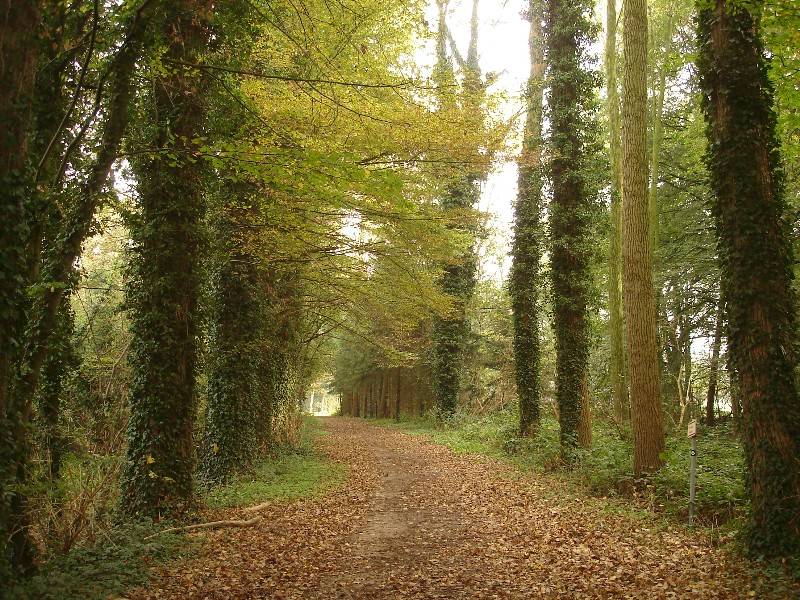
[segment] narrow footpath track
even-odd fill
[[[648,526],[646,522],[609,509],[607,502],[570,493],[551,477],[525,476],[496,461],[471,455],[458,455],[421,437],[412,436],[352,418],[324,418],[327,435],[320,438],[321,450],[350,469],[347,484],[319,498],[269,506],[258,526],[198,534],[209,538],[200,556],[160,573],[147,590],[139,590],[128,597],[133,600],[168,599],[353,599],[614,598],[749,598],[794,597],[794,593],[776,593],[764,582],[750,578],[741,562],[681,531]]]

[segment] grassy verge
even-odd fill
[[[309,418],[304,421],[300,446],[283,451],[275,457],[259,461],[254,467],[253,472],[239,478],[230,484],[208,491],[203,498],[208,507],[216,508],[248,506],[275,499],[289,500],[322,494],[342,484],[346,478],[346,468],[342,465],[332,463],[315,450],[314,440],[324,433],[315,419]]]
[[[458,452],[475,453],[500,459],[525,471],[547,472],[596,496],[632,499],[636,507],[643,507],[678,522],[685,522],[688,510],[689,439],[679,436],[668,437],[665,455],[665,466],[656,476],[645,482],[634,480],[632,469],[632,447],[630,441],[622,439],[613,427],[603,422],[593,423],[593,443],[591,449],[580,451],[578,464],[568,472],[560,468],[558,424],[554,418],[545,418],[536,439],[517,438],[517,416],[509,410],[481,417],[457,414],[449,423],[441,425],[431,418],[408,418],[397,422],[390,420],[376,420],[378,424],[399,429],[411,434],[423,435]],[[698,486],[697,509],[699,524],[714,529],[715,535],[739,525],[746,507],[743,476],[744,468],[742,451],[734,433],[725,425],[702,431],[699,441],[697,482]]]
[[[124,596],[127,589],[147,584],[153,567],[184,559],[196,553],[202,541],[180,534],[163,534],[146,541],[148,535],[168,528],[171,523],[144,523],[111,526],[111,517],[102,527],[98,527],[92,542],[76,546],[66,553],[54,552],[33,577],[8,591],[0,583],[0,598],[13,598],[17,600],[103,600]],[[305,419],[301,434],[301,442],[296,448],[284,448],[274,456],[258,462],[251,472],[228,485],[205,491],[200,501],[210,508],[246,506],[274,499],[286,501],[321,494],[344,482],[346,478],[346,467],[330,462],[315,450],[314,440],[323,433],[315,419]],[[64,486],[67,491],[76,484],[70,478],[73,471],[87,478],[86,467],[80,470],[66,469]],[[106,504],[115,502],[116,494],[110,491]],[[118,483],[115,478],[107,481],[115,492]],[[113,507],[109,505],[104,509],[106,517]]]

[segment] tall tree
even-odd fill
[[[261,334],[264,328],[257,262],[249,248],[248,241],[241,233],[254,216],[252,191],[242,186],[226,185],[218,194],[222,203],[212,221],[212,273],[209,288],[209,313],[210,327],[207,371],[208,385],[202,458],[200,468],[205,479],[216,483],[223,482],[249,465],[257,450],[258,412],[258,379]]]
[[[609,144],[612,172],[610,207],[610,231],[608,265],[608,298],[610,357],[610,375],[613,398],[614,418],[619,428],[628,422],[630,417],[627,380],[625,364],[624,331],[624,322],[622,298],[622,227],[621,130],[619,97],[617,77],[617,16],[616,0],[607,0],[606,20],[605,70],[607,95],[606,99],[609,127]]]
[[[796,302],[792,285],[793,255],[789,239],[781,162],[776,136],[772,89],[760,29],[763,1],[716,0],[699,3],[698,38],[700,53],[698,61],[709,144],[708,161],[715,198],[714,204],[723,274],[723,292],[727,300],[730,327],[729,350],[742,402],[742,425],[751,507],[748,539],[750,552],[757,555],[797,555],[800,551],[800,411],[795,371],[797,365]]]
[[[539,301],[541,248],[542,244],[541,199],[543,184],[541,159],[544,76],[545,67],[542,25],[543,9],[541,0],[530,0],[526,15],[531,24],[529,38],[531,69],[526,91],[526,116],[522,152],[518,162],[518,192],[515,207],[514,237],[512,249],[513,261],[510,278],[510,291],[513,311],[515,371],[520,413],[520,434],[527,437],[533,434],[540,417],[540,364]]]
[[[435,318],[432,368],[437,406],[443,416],[452,415],[456,408],[461,387],[463,360],[469,327],[464,308],[472,295],[475,285],[477,261],[471,242],[462,253],[445,266],[441,284],[443,290],[452,300],[453,306],[449,314]],[[472,0],[471,34],[467,59],[461,63],[464,73],[463,108],[468,111],[480,110],[483,88],[478,60],[478,0]],[[442,208],[446,211],[461,212],[472,209],[479,197],[481,175],[468,168],[456,174],[441,202]],[[445,87],[453,78],[452,63],[446,52],[447,29],[446,20],[447,2],[439,1],[440,18],[437,45],[437,85]],[[474,238],[474,233],[470,227],[460,226],[461,232],[470,243]]]
[[[25,252],[28,235],[25,217],[26,203],[31,191],[31,167],[28,154],[28,140],[31,117],[41,21],[40,3],[32,0],[5,0],[0,5],[0,121],[0,220],[3,224],[0,230],[0,537],[3,541],[0,556],[0,579],[7,581],[32,565],[32,550],[25,520],[25,500],[21,490],[27,478],[28,444],[26,427],[29,407],[19,402],[12,389],[16,374],[15,364],[22,350],[22,337],[25,324],[25,291],[27,280],[27,258]]]
[[[579,426],[582,410],[582,387],[587,370],[589,349],[588,305],[591,281],[589,268],[590,220],[593,199],[586,171],[591,136],[593,132],[591,104],[596,81],[594,74],[586,69],[587,52],[593,38],[593,27],[590,19],[593,3],[587,1],[547,0],[546,16],[547,59],[550,67],[549,82],[548,114],[551,125],[549,170],[552,184],[552,199],[549,212],[557,372],[556,391],[559,413],[562,456],[568,462],[572,460],[572,451],[579,443]]]
[[[202,132],[204,112],[203,79],[196,68],[208,39],[212,0],[181,0],[164,4],[162,35],[165,48],[146,107],[153,124],[147,127],[149,155],[135,165],[141,214],[132,231],[136,244],[128,302],[132,310],[132,333],[131,362],[135,373],[130,396],[131,414],[128,430],[128,451],[122,483],[122,505],[125,513],[157,516],[181,509],[192,498],[194,461],[193,427],[196,408],[195,386],[198,318],[197,305],[200,253],[199,225],[202,212],[202,174],[196,141]]]
[[[624,46],[624,68],[622,110],[623,163],[622,168],[623,196],[623,281],[624,309],[627,328],[627,347],[630,384],[632,422],[634,437],[634,470],[637,475],[657,470],[662,464],[661,454],[665,445],[662,410],[659,393],[659,368],[655,302],[652,271],[652,248],[649,234],[647,139],[647,11],[646,0],[625,0],[623,8],[624,16],[623,42]]]

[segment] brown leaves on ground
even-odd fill
[[[770,589],[767,582],[748,577],[744,563],[682,532],[648,527],[645,521],[610,512],[603,501],[574,495],[550,478],[537,476],[513,477],[509,468],[495,461],[470,455],[458,455],[426,440],[350,418],[331,418],[324,421],[330,435],[321,438],[322,451],[351,468],[347,484],[323,497],[290,503],[277,502],[263,510],[263,520],[254,527],[203,533],[209,540],[201,556],[162,572],[149,588],[129,595],[136,600],[163,598],[187,599],[462,598],[739,598],[800,597],[800,587],[788,595]],[[214,517],[238,517],[235,511]]]

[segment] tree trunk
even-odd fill
[[[551,125],[551,157],[552,200],[550,206],[551,252],[557,372],[556,393],[559,412],[561,452],[565,463],[573,462],[573,450],[579,443],[579,426],[581,419],[581,389],[588,365],[589,337],[587,308],[591,278],[587,248],[590,225],[591,195],[585,175],[587,153],[586,142],[591,123],[587,123],[588,103],[594,92],[594,77],[583,68],[585,49],[591,42],[590,3],[581,1],[547,0],[547,54],[550,65],[549,117]]]
[[[531,69],[526,92],[527,114],[523,139],[523,149],[518,162],[519,172],[517,201],[515,207],[514,238],[512,250],[513,260],[510,278],[510,288],[513,310],[515,371],[520,413],[520,435],[524,437],[533,435],[540,419],[540,391],[539,274],[543,229],[541,223],[541,202],[542,184],[541,161],[544,62],[541,0],[530,0],[527,15],[531,23],[529,42]]]
[[[742,397],[742,429],[751,502],[748,542],[752,555],[796,556],[800,551],[800,405],[795,374],[797,363],[796,304],[792,286],[793,259],[778,143],[776,139],[772,89],[760,29],[762,1],[740,2],[716,0],[698,3],[699,68],[709,142],[709,162],[722,263],[723,291],[729,306],[730,332],[729,349]]]
[[[212,222],[214,236],[213,261],[209,311],[210,327],[207,374],[208,382],[204,436],[200,470],[204,477],[211,482],[220,483],[247,468],[256,454],[259,444],[259,411],[258,400],[261,396],[257,381],[261,365],[257,351],[264,327],[256,259],[235,232],[254,215],[252,191],[224,186],[220,192],[223,205]]]
[[[621,134],[620,111],[617,78],[617,19],[616,0],[607,1],[605,63],[609,130],[612,177],[610,211],[610,232],[608,266],[608,295],[610,358],[610,373],[615,422],[619,428],[623,428],[630,422],[630,409],[625,362],[621,267],[622,265],[621,221],[622,211]]]
[[[672,41],[674,25],[674,10],[670,4],[669,12],[665,26],[663,54],[654,78],[652,122],[652,133],[649,190],[648,195],[648,203],[650,227],[650,236],[654,266],[658,261],[658,251],[660,243],[658,197],[658,187],[660,172],[660,158],[663,139],[663,109],[665,96],[667,67],[672,48]]]
[[[27,481],[30,448],[27,436],[28,407],[12,395],[12,384],[17,375],[15,367],[22,351],[20,342],[25,326],[26,290],[28,266],[26,252],[28,233],[26,225],[26,202],[32,190],[28,152],[28,142],[41,21],[40,3],[30,0],[5,0],[0,3],[0,224],[0,354],[0,538],[2,542],[0,553],[0,580],[10,581],[29,569],[33,563],[33,547],[29,539],[25,511],[26,499],[21,490]]]
[[[193,140],[200,136],[205,109],[202,77],[196,71],[173,63],[196,63],[207,42],[211,0],[177,0],[164,7],[166,14],[162,32],[169,69],[155,80],[149,101],[152,119],[150,146],[159,151],[135,164],[142,215],[132,233],[136,243],[136,255],[127,299],[132,309],[132,330],[131,361],[134,379],[131,387],[127,458],[122,479],[122,508],[126,514],[158,517],[183,510],[192,500],[194,461],[193,427],[196,409],[195,378],[197,355],[199,266],[200,258],[200,221],[203,212],[202,174]]]
[[[706,426],[712,426],[716,425],[715,412],[719,366],[719,359],[721,346],[724,316],[724,306],[723,301],[720,297],[717,308],[716,315],[715,331],[712,346],[712,354],[709,369],[709,384],[706,399],[705,414],[706,412]]]
[[[440,288],[452,299],[452,309],[449,315],[437,317],[434,321],[432,372],[436,405],[441,417],[447,418],[453,414],[457,407],[462,384],[462,373],[469,327],[466,315],[466,304],[473,295],[478,260],[471,246],[460,256],[445,266]],[[483,90],[477,52],[478,14],[478,1],[473,0],[471,24],[471,35],[467,60],[463,63],[464,75],[464,87],[462,97],[462,106],[468,108],[481,107]],[[471,209],[479,199],[481,174],[467,171],[455,173],[441,204],[444,211]],[[446,2],[439,1],[439,27],[437,43],[437,62],[433,76],[437,83],[444,88],[455,84],[452,64],[446,52],[447,27],[446,22]],[[474,235],[474,230],[460,226],[463,234]],[[452,96],[442,98],[442,103],[452,103]]]
[[[634,470],[637,475],[657,470],[662,464],[661,454],[664,449],[663,417],[659,394],[659,370],[656,325],[656,313],[652,272],[652,252],[649,233],[647,182],[647,14],[645,0],[625,0],[623,10],[625,19],[623,36],[625,57],[622,112],[623,164],[623,248],[624,268],[623,272],[625,316],[627,325],[627,344],[631,391],[631,407],[634,438]]]

